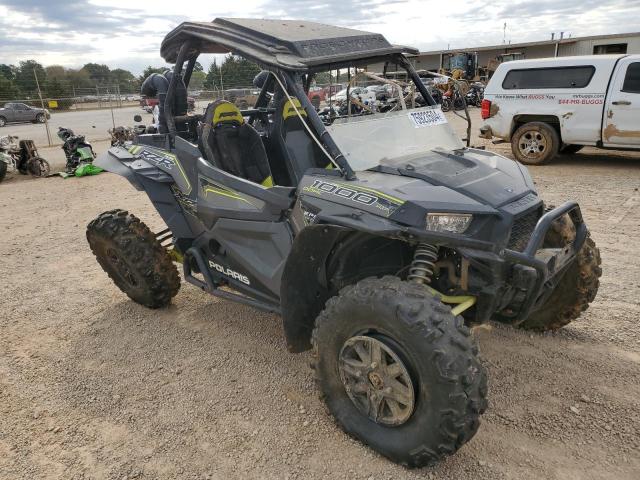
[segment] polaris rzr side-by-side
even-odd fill
[[[553,208],[544,205],[527,170],[512,160],[462,144],[405,56],[416,50],[391,44],[379,34],[303,21],[217,19],[210,23],[183,23],[167,35],[160,48],[163,59],[175,65],[171,75],[157,75],[145,80],[142,93],[160,99],[159,133],[137,135],[132,144],[114,147],[95,161],[98,166],[122,176],[150,198],[168,228],[155,234],[127,210],[110,210],[89,223],[86,236],[98,261],[117,286],[133,300],[150,308],[165,307],[178,292],[181,280],[175,264],[181,264],[185,280],[216,296],[280,314],[289,351],[313,350],[313,367],[322,398],[342,429],[396,462],[411,467],[427,465],[453,453],[474,436],[487,405],[487,379],[470,327],[492,319],[536,331],[557,329],[577,318],[597,294],[601,260],[575,201]],[[245,57],[265,69],[255,80],[261,91],[253,107],[243,110],[224,100],[211,102],[203,115],[187,114],[187,89],[198,55],[229,52]],[[398,89],[398,102],[384,113],[362,104],[324,122],[306,95],[317,73],[331,71],[346,75],[350,85],[377,80],[363,68],[375,64],[406,71],[406,80],[388,80],[383,74],[376,79]]]

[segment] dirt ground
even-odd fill
[[[328,416],[317,396],[307,354],[287,354],[279,317],[205,295],[190,284],[183,284],[170,309],[152,311],[133,303],[115,287],[93,259],[85,239],[85,225],[100,212],[117,207],[129,209],[155,229],[162,224],[144,193],[135,191],[125,180],[110,173],[83,179],[35,179],[11,177],[0,185],[0,296],[0,479],[321,479],[640,479],[640,199],[640,155],[586,149],[584,153],[557,159],[552,165],[530,169],[541,193],[551,203],[577,199],[602,254],[603,276],[598,298],[579,320],[555,334],[528,334],[495,324],[476,331],[490,380],[490,405],[477,435],[456,454],[436,467],[410,471],[391,463],[343,434]],[[41,149],[41,153],[61,167],[61,151]],[[508,148],[501,145],[490,147],[508,155]],[[107,147],[101,142],[94,147],[101,152]]]

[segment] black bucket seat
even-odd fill
[[[245,121],[239,109],[233,103],[223,100],[218,100],[208,105],[205,113],[199,142],[200,149],[207,160],[215,166],[231,174],[268,187],[274,186],[266,152],[261,138],[257,131]]]

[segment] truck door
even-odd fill
[[[608,95],[604,113],[605,117],[603,123],[602,140],[604,146],[636,148],[640,147],[640,58],[624,58],[618,63]]]

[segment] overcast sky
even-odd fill
[[[153,0],[148,2],[125,0],[0,0],[0,63],[15,63],[21,60],[34,59],[46,65],[57,64],[75,68],[89,62],[104,63],[112,67],[126,68],[138,75],[146,65],[160,66],[164,64],[159,55],[159,45],[164,35],[182,21],[209,21],[218,16],[268,18],[295,18],[353,27],[383,33],[391,43],[410,45],[425,50],[499,44],[503,42],[503,26],[506,21],[506,41],[516,42],[549,39],[551,32],[565,31],[565,35],[579,36],[640,31],[640,0],[444,0],[206,0]]]

